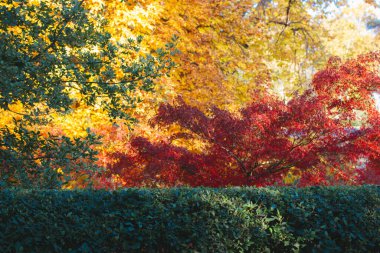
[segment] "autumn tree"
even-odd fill
[[[144,94],[145,100],[135,111],[140,123],[134,128],[134,134],[145,136],[152,140],[159,140],[177,130],[175,125],[168,131],[150,127],[148,122],[155,114],[159,103],[174,101],[179,94],[190,105],[196,106],[205,112],[214,106],[231,111],[237,111],[251,100],[253,94],[274,88],[288,98],[294,90],[301,87],[300,83],[311,77],[304,74],[306,70],[310,71],[316,62],[324,61],[325,52],[321,41],[329,27],[320,25],[326,18],[331,4],[343,5],[346,1],[290,1],[286,0],[264,1],[249,0],[239,1],[220,1],[176,0],[162,1],[150,0],[134,1],[90,0],[85,2],[87,8],[91,11],[105,16],[109,21],[106,30],[117,40],[125,39],[134,34],[142,34],[145,39],[140,46],[142,51],[161,46],[174,34],[179,36],[178,48],[181,53],[174,57],[178,67],[172,71],[170,76],[161,79],[154,95]],[[106,122],[105,117],[102,113],[82,105],[77,112],[67,117],[61,117],[54,124],[69,134],[85,133],[86,126],[90,126],[95,130],[106,134],[105,143],[101,148],[101,162],[106,163],[114,162],[109,154],[123,149],[131,134],[122,124],[118,124],[122,128],[116,128]],[[187,142],[188,149],[197,149],[196,145]],[[74,123],[69,125],[65,124],[66,120]],[[86,123],[80,120],[86,118]]]
[[[313,0],[303,1],[276,0],[212,1],[184,0],[163,1],[151,0],[132,1],[106,0],[89,0],[84,2],[88,10],[106,17],[109,22],[105,27],[114,40],[124,40],[136,34],[141,34],[145,38],[141,45],[141,50],[145,52],[164,45],[174,33],[180,37],[178,47],[181,52],[174,59],[178,66],[169,77],[162,78],[157,86],[154,95],[145,93],[143,102],[135,112],[140,124],[135,127],[135,134],[140,134],[153,140],[166,136],[165,132],[149,127],[147,123],[154,115],[159,103],[173,101],[179,94],[190,105],[196,106],[205,112],[213,106],[235,112],[247,104],[256,93],[271,88],[284,99],[290,99],[294,91],[306,89],[313,74],[320,69],[331,55],[349,53],[348,56],[355,56],[371,49],[376,48],[376,44],[360,23],[360,34],[353,25],[358,21],[350,18],[353,12],[359,21],[365,13],[370,13],[370,9],[348,5],[346,1],[317,1]],[[103,139],[106,144],[101,147],[101,160],[105,162],[110,161],[108,154],[122,148],[131,133],[123,124],[118,124],[124,131],[107,123],[107,115],[82,103],[76,112],[67,117],[55,117],[53,128],[60,129],[69,135],[77,136],[84,135],[87,126],[107,136]],[[354,39],[353,43],[345,42]],[[73,124],[65,124],[68,120]]]
[[[180,37],[178,47],[181,52],[175,59],[179,67],[158,88],[158,95],[153,102],[160,102],[174,99],[179,93],[186,102],[205,110],[213,106],[230,110],[237,110],[251,100],[251,95],[259,89],[264,90],[268,86],[272,88],[282,82],[286,85],[289,94],[311,77],[305,75],[322,57],[325,62],[322,39],[327,36],[328,27],[323,25],[330,11],[330,5],[343,6],[347,1],[285,0],[253,0],[235,1],[226,0],[220,1],[180,0],[158,1],[154,0],[134,1],[93,0],[88,3],[90,9],[97,9],[101,4],[105,6],[104,15],[111,20],[110,33],[117,37],[126,37],[135,32],[155,40],[146,39],[145,47],[158,47],[174,34]]]
[[[63,177],[74,171],[83,171],[96,169],[94,162],[96,152],[91,148],[99,142],[99,138],[89,132],[82,138],[71,138],[55,133],[41,131],[41,124],[47,124],[55,115],[68,114],[75,109],[78,102],[87,106],[100,108],[112,119],[122,118],[130,122],[134,120],[130,115],[140,98],[135,94],[140,91],[151,91],[156,78],[166,73],[173,65],[168,55],[174,44],[167,44],[166,48],[147,53],[139,53],[142,37],[129,38],[123,41],[114,41],[104,28],[107,22],[103,17],[86,9],[83,1],[73,0],[54,1],[42,0],[40,1],[3,1],[0,5],[0,105],[2,117],[9,116],[13,119],[13,124],[2,124],[0,131],[0,182],[2,186],[9,186],[55,188],[69,179]]]
[[[127,185],[146,184],[206,186],[249,185],[262,186],[276,184],[283,184],[284,177],[290,172],[300,175],[298,185],[329,184],[359,184],[365,182],[378,182],[379,170],[379,112],[376,108],[372,93],[379,90],[380,80],[377,67],[380,61],[380,53],[371,53],[343,63],[337,58],[330,59],[327,67],[315,75],[312,84],[312,88],[286,102],[268,93],[263,95],[258,94],[248,106],[242,109],[238,115],[214,107],[211,113],[207,114],[179,99],[174,105],[164,103],[160,108],[154,122],[164,127],[176,124],[183,129],[164,141],[153,143],[142,137],[137,137],[132,140],[129,154],[116,153],[119,162],[111,167],[111,172],[121,176]],[[203,152],[192,152],[188,148],[174,145],[172,141],[179,138],[204,140],[206,146]]]

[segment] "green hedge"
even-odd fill
[[[380,187],[370,186],[362,187],[316,187],[299,189],[289,188],[277,188],[177,189],[131,189],[120,191],[28,191],[6,190],[0,191],[0,252],[105,252],[109,253],[128,252],[310,252],[380,252]]]

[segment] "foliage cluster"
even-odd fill
[[[0,192],[0,247],[4,253],[15,252],[210,252],[375,252],[380,242],[378,234],[380,229],[380,188],[375,186],[347,187],[315,187],[298,189],[294,188],[271,188],[181,189],[130,189],[122,191],[30,191],[5,190]]]
[[[50,1],[41,1],[1,1],[0,6],[0,105],[0,112],[4,118],[11,118],[11,125],[1,121],[0,130],[0,185],[25,187],[60,188],[61,184],[70,180],[70,175],[79,171],[86,172],[97,170],[94,146],[99,144],[99,138],[89,131],[85,131],[85,135],[77,138],[66,136],[53,128],[43,132],[42,128],[58,115],[69,114],[81,104],[91,108],[99,108],[109,119],[122,118],[130,122],[135,120],[131,115],[139,100],[139,93],[152,91],[155,79],[166,74],[173,65],[169,56],[174,44],[168,43],[165,48],[153,50],[149,52],[140,52],[141,36],[127,39],[123,41],[115,41],[105,29],[107,22],[102,16],[85,8],[85,1],[70,0]]]
[[[272,185],[289,181],[300,186],[320,184],[356,184],[380,182],[379,115],[373,96],[379,92],[380,79],[378,73],[379,53],[368,53],[343,63],[336,57],[308,83],[312,76],[332,54],[349,57],[376,49],[379,42],[376,22],[366,28],[364,24],[376,13],[372,1],[362,1],[356,6],[345,1],[329,0],[221,0],[116,1],[112,0],[23,0],[15,1],[8,0],[0,2],[0,149],[0,186],[30,188],[72,188],[93,185],[100,188],[124,186],[179,186]],[[169,38],[180,36],[177,50]],[[99,175],[99,167],[107,167],[107,173]],[[131,124],[139,119],[140,123],[132,131]],[[174,65],[179,66],[168,75]]]
[[[145,183],[153,183],[172,186],[181,185],[219,187],[231,185],[253,185],[260,186],[281,184],[289,172],[298,177],[298,186],[322,184],[350,184],[379,183],[380,179],[379,156],[379,134],[380,116],[371,93],[380,89],[380,79],[377,67],[380,60],[380,52],[373,52],[342,63],[339,58],[331,58],[326,68],[316,73],[309,89],[302,94],[296,95],[289,101],[284,101],[269,93],[258,94],[248,106],[240,110],[240,115],[215,107],[207,113],[180,100],[173,104],[162,104],[152,123],[164,128],[176,125],[180,127],[180,131],[174,132],[166,139],[154,142],[140,136],[133,137],[127,155],[121,151],[113,155],[120,160],[109,168],[111,172],[124,178],[127,185],[141,185]],[[176,140],[190,141],[199,140],[205,144],[201,152],[195,152],[187,146],[178,146]]]

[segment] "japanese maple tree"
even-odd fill
[[[339,58],[331,58],[326,68],[316,74],[311,84],[311,88],[301,95],[296,95],[286,103],[268,92],[258,94],[249,105],[236,114],[215,107],[207,114],[198,109],[187,104],[181,98],[174,104],[162,104],[153,123],[163,127],[178,124],[182,130],[164,141],[153,143],[142,137],[133,137],[127,155],[120,153],[113,154],[119,161],[111,166],[110,172],[121,177],[127,185],[138,185],[147,184],[205,186],[250,185],[260,186],[276,184],[283,184],[283,179],[289,171],[300,175],[299,186],[321,184],[359,184],[365,182],[378,183],[380,158],[379,153],[379,112],[376,108],[372,94],[378,90],[380,82],[378,74],[379,53],[371,53],[342,64]],[[172,141],[179,139],[202,139],[205,145],[204,152],[194,152],[186,148],[174,145]]]

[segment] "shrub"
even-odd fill
[[[380,244],[380,188],[375,186],[357,187],[315,187],[298,189],[292,188],[231,188],[219,189],[197,188],[149,189],[129,189],[121,191],[57,191],[53,190],[35,191],[4,190],[0,192],[0,247],[2,252],[199,252],[375,252]]]

